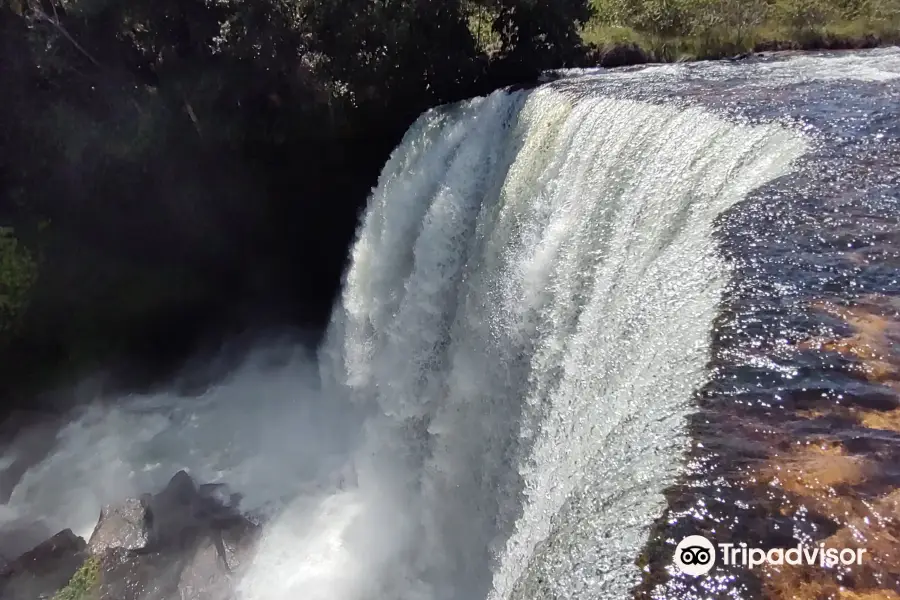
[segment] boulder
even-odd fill
[[[101,563],[101,582],[98,596],[100,600],[233,600],[236,596],[236,585],[242,568],[248,564],[258,538],[255,526],[235,528],[193,540],[188,547],[183,547],[176,551],[130,551],[119,548],[108,550]]]
[[[227,493],[225,486],[214,484],[198,485],[183,470],[174,476],[162,491],[104,507],[88,544],[68,530],[58,534],[6,565],[0,562],[0,600],[34,600],[50,597],[66,585],[78,569],[91,556],[95,562],[97,594],[100,600],[228,600],[233,598],[237,574],[251,559],[259,537],[260,527],[237,511],[239,496]]]
[[[99,556],[109,549],[120,548],[131,550],[144,548],[148,540],[148,528],[146,522],[146,512],[143,503],[137,499],[129,499],[118,505],[107,505],[101,511],[100,518],[88,542],[88,550],[92,555]]]
[[[85,541],[70,530],[64,530],[9,563],[0,570],[0,597],[4,600],[34,600],[51,597],[56,591],[67,585],[72,576],[88,557]]]
[[[237,511],[238,496],[227,493],[225,486],[213,484],[197,485],[187,473],[180,471],[160,493],[143,495],[138,501],[129,501],[127,511],[121,506],[115,514],[122,516],[114,528],[111,523],[107,528],[115,545],[97,544],[91,551],[102,553],[99,595],[101,600],[228,600],[234,596],[235,574],[251,560],[261,529]],[[126,534],[139,541],[129,548],[120,542]]]
[[[52,530],[43,520],[26,518],[14,518],[0,524],[0,555],[7,557],[7,562],[11,562],[12,558],[19,556],[37,546],[54,535],[55,530]]]
[[[145,552],[114,548],[107,551],[100,563],[100,582],[98,593],[99,600],[181,600],[178,593],[178,585],[183,565],[183,557],[162,552]]]
[[[237,510],[239,495],[224,495],[224,486],[215,484],[198,486],[186,472],[180,471],[170,481],[166,488],[156,495],[145,494],[141,499],[149,534],[148,547],[155,548],[170,548],[190,545],[193,541],[209,532],[221,531],[233,525],[246,522],[246,518]]]
[[[181,598],[193,600],[230,600],[235,595],[235,574],[242,564],[239,554],[248,549],[247,538],[241,536],[241,532],[231,532],[239,534],[235,536],[225,532],[222,536],[206,538],[196,545],[191,557],[186,561],[178,583],[178,588]]]
[[[245,519],[241,522],[235,522],[219,531],[219,535],[211,538],[217,550],[223,566],[228,573],[236,573],[248,567],[252,560],[260,538],[262,530],[260,526]]]
[[[650,62],[652,57],[642,48],[637,44],[633,42],[617,42],[599,47],[595,47],[587,54],[585,66],[597,66],[607,68],[611,68],[643,64]]]
[[[91,555],[102,556],[108,549],[119,548],[130,550],[153,550],[157,548],[169,549],[189,544],[203,532],[224,529],[230,522],[241,523],[246,519],[237,510],[239,495],[227,494],[225,485],[217,484],[197,485],[186,472],[180,471],[174,476],[163,490],[156,494],[144,494],[138,499],[128,499],[120,504],[104,506],[88,545]]]
[[[149,544],[154,547],[167,548],[180,547],[197,536],[203,524],[196,516],[200,502],[199,490],[193,480],[185,471],[179,471],[162,491],[155,495],[146,494],[140,499],[145,509],[149,535]]]

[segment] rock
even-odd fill
[[[36,519],[16,518],[0,524],[0,555],[8,557],[7,562],[11,562],[12,558],[19,556],[37,546],[54,535],[54,531],[42,520]]]
[[[194,600],[225,600],[232,597],[234,593],[233,579],[233,571],[227,564],[226,555],[215,539],[207,539],[196,547],[191,558],[186,561],[178,582],[178,589],[182,598]]]
[[[197,486],[187,473],[180,471],[172,479],[163,491],[155,495],[145,495],[141,500],[146,512],[146,521],[149,531],[148,546],[164,548],[178,547],[189,543],[207,531],[222,530],[232,523],[244,522],[246,518],[237,511],[237,495],[230,496],[227,502],[222,502],[224,486],[214,485]]]
[[[249,564],[259,538],[259,528],[246,521],[240,524],[236,523],[229,528],[202,540],[196,545],[191,557],[186,562],[178,583],[179,597],[188,600],[228,600],[234,597],[236,579],[241,570]]]
[[[206,530],[221,529],[230,521],[241,522],[245,519],[236,509],[240,497],[235,494],[228,494],[223,484],[206,484],[198,486],[186,472],[181,471],[174,476],[163,490],[157,494],[145,494],[139,499],[129,499],[118,505],[107,505],[101,512],[100,519],[90,539],[89,548],[92,555],[101,556],[107,549],[118,548],[133,550],[170,548],[189,543]]]
[[[194,516],[196,506],[199,502],[198,488],[191,477],[184,471],[179,471],[162,491],[155,495],[146,494],[140,499],[146,510],[146,521],[148,525],[150,537],[149,544],[156,547],[166,547],[179,546],[197,535],[200,524]]]
[[[189,475],[183,471],[176,474],[165,488],[157,494],[147,494],[120,507],[108,510],[95,532],[108,531],[113,546],[98,542],[95,548],[92,535],[92,552],[101,552],[100,600],[227,600],[233,597],[235,574],[249,562],[256,547],[260,529],[237,510],[238,496],[227,493],[225,486],[215,484],[197,485]],[[134,542],[131,548],[120,542],[126,537]]]
[[[148,541],[148,529],[145,518],[147,513],[142,502],[137,499],[129,499],[119,505],[107,505],[101,511],[100,518],[88,542],[88,549],[91,554],[97,556],[102,555],[107,549],[120,548],[131,550],[144,548]]]
[[[651,56],[642,48],[637,44],[633,42],[623,42],[608,45],[598,48],[591,54],[591,61],[597,66],[608,68],[645,64],[651,61]]]
[[[2,558],[11,554],[5,550],[0,557],[0,600],[36,600],[49,597],[67,585],[81,565],[90,566],[91,579],[101,600],[229,600],[234,598],[234,585],[239,572],[251,560],[259,538],[260,528],[237,511],[240,496],[228,493],[225,486],[217,484],[198,485],[183,470],[174,476],[162,491],[104,507],[88,544],[69,530],[61,532],[12,561]],[[31,527],[31,534],[38,535],[39,530]],[[28,530],[28,523],[20,525],[23,531]]]
[[[99,590],[99,600],[230,600],[235,598],[235,587],[243,567],[248,564],[257,543],[259,530],[250,523],[243,527],[236,527],[219,533],[194,539],[188,548],[181,547],[178,551],[131,551],[118,548],[109,550],[101,563],[101,584]]]
[[[220,535],[212,541],[218,542],[216,546],[227,570],[232,573],[240,571],[245,568],[251,563],[263,530],[256,524],[246,520],[237,522],[220,531]]]
[[[801,49],[801,45],[798,41],[775,40],[768,40],[757,44],[754,50],[758,52],[769,54],[777,52],[795,51]]]
[[[36,600],[50,596],[67,584],[72,576],[88,557],[85,541],[67,529],[57,534],[11,562],[0,570],[0,597],[4,600]]]
[[[241,494],[229,493],[225,484],[205,484],[198,487],[198,494],[208,503],[213,503],[233,513],[237,512],[237,508],[241,499]]]
[[[141,552],[116,548],[107,551],[101,562],[100,569],[101,573],[98,593],[100,600],[182,600],[178,596],[178,584],[183,565],[183,557],[177,554],[171,555],[164,552]]]
[[[101,564],[100,600],[229,600],[234,598],[236,584],[242,569],[248,564],[258,540],[258,529],[250,523],[244,526],[193,539],[188,547],[181,546],[178,550],[135,551],[118,548],[108,550]]]

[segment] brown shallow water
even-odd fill
[[[637,561],[644,574],[634,593],[635,598],[900,599],[900,87],[894,49],[877,54],[808,56],[781,64],[757,63],[635,70],[631,76],[640,83],[606,81],[601,85],[625,95],[654,98],[665,93],[754,121],[779,120],[798,124],[815,139],[814,147],[793,174],[773,182],[721,218],[720,244],[735,273],[713,333],[712,379],[697,395],[698,410],[690,419],[691,446],[684,475],[666,492],[667,508],[654,525],[647,545]],[[712,541],[767,549],[804,545],[866,549],[862,566],[763,566],[752,569],[717,564],[707,576],[685,576],[672,567],[675,545],[687,535],[703,535]]]
[[[834,336],[815,336],[786,345],[785,353],[818,354],[865,387],[854,393],[844,392],[839,386],[799,387],[777,397],[751,393],[729,398],[707,388],[702,409],[692,420],[691,472],[682,484],[668,490],[669,510],[657,525],[643,560],[648,566],[636,597],[731,597],[869,599],[900,597],[900,440],[900,411],[897,407],[900,359],[895,340],[900,328],[896,296],[869,295],[842,307],[822,301],[809,304],[811,313],[841,320],[844,331]],[[672,541],[679,539],[683,535],[700,533],[719,542],[745,543],[763,549],[824,542],[828,547],[867,549],[863,565],[827,569],[816,566],[768,566],[753,572],[718,567],[716,576],[702,581],[670,579],[666,571],[672,552]],[[764,410],[769,399],[782,402],[773,410]]]
[[[89,535],[101,505],[161,488],[180,468],[203,481],[224,483],[245,496],[240,507],[265,521],[265,542],[244,582],[244,600],[506,600],[654,598],[897,599],[900,588],[900,360],[896,343],[900,334],[900,49],[593,72],[549,84],[591,101],[572,103],[565,94],[495,95],[424,116],[388,164],[353,262],[328,342],[315,357],[292,347],[266,349],[197,398],[168,392],[142,397],[100,398],[68,417],[49,448],[17,443],[0,457],[0,525],[39,522]],[[859,567],[715,566],[706,576],[683,575],[672,565],[676,544],[688,535],[765,549],[826,545],[867,550]],[[770,174],[761,188],[721,205],[704,184],[739,179],[758,169]],[[496,227],[484,205],[507,210],[498,195],[501,181],[517,190],[509,223]],[[686,208],[717,206],[698,220]],[[563,219],[544,221],[549,206]]]

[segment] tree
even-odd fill
[[[494,29],[502,39],[501,61],[507,64],[507,68],[526,77],[550,68],[557,68],[574,63],[583,50],[580,30],[594,14],[589,0],[486,0],[494,5],[497,15],[494,22]]]
[[[429,107],[485,93],[561,64],[579,48],[578,28],[590,14],[583,0],[0,0],[0,225],[13,225],[20,234],[45,219],[54,225],[41,240],[40,280],[29,276],[28,255],[4,233],[5,268],[4,317],[8,323],[29,304],[14,353],[0,353],[1,387],[28,372],[39,382],[56,365],[102,364],[114,358],[174,361],[197,340],[262,323],[317,329],[327,320],[360,212],[385,160],[411,122]],[[491,61],[483,32],[473,36],[470,19],[473,5],[492,18]]]
[[[37,264],[29,252],[20,244],[11,228],[0,227],[0,336],[4,336],[14,331],[20,321],[21,316],[28,303],[30,292],[37,275]]]

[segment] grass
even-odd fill
[[[610,45],[617,45],[625,43],[633,43],[643,46],[649,46],[651,42],[648,36],[639,32],[632,28],[624,25],[605,24],[596,22],[591,22],[582,30],[582,38],[586,43],[599,46]]]
[[[639,49],[645,61],[662,62],[720,58],[767,50],[802,49],[848,49],[900,43],[900,0],[594,0],[596,15],[581,31],[585,43],[595,48],[601,61],[623,47]]]
[[[54,595],[52,600],[94,600],[98,595],[98,591],[100,575],[100,561],[95,556],[87,559],[71,578],[68,584]]]

